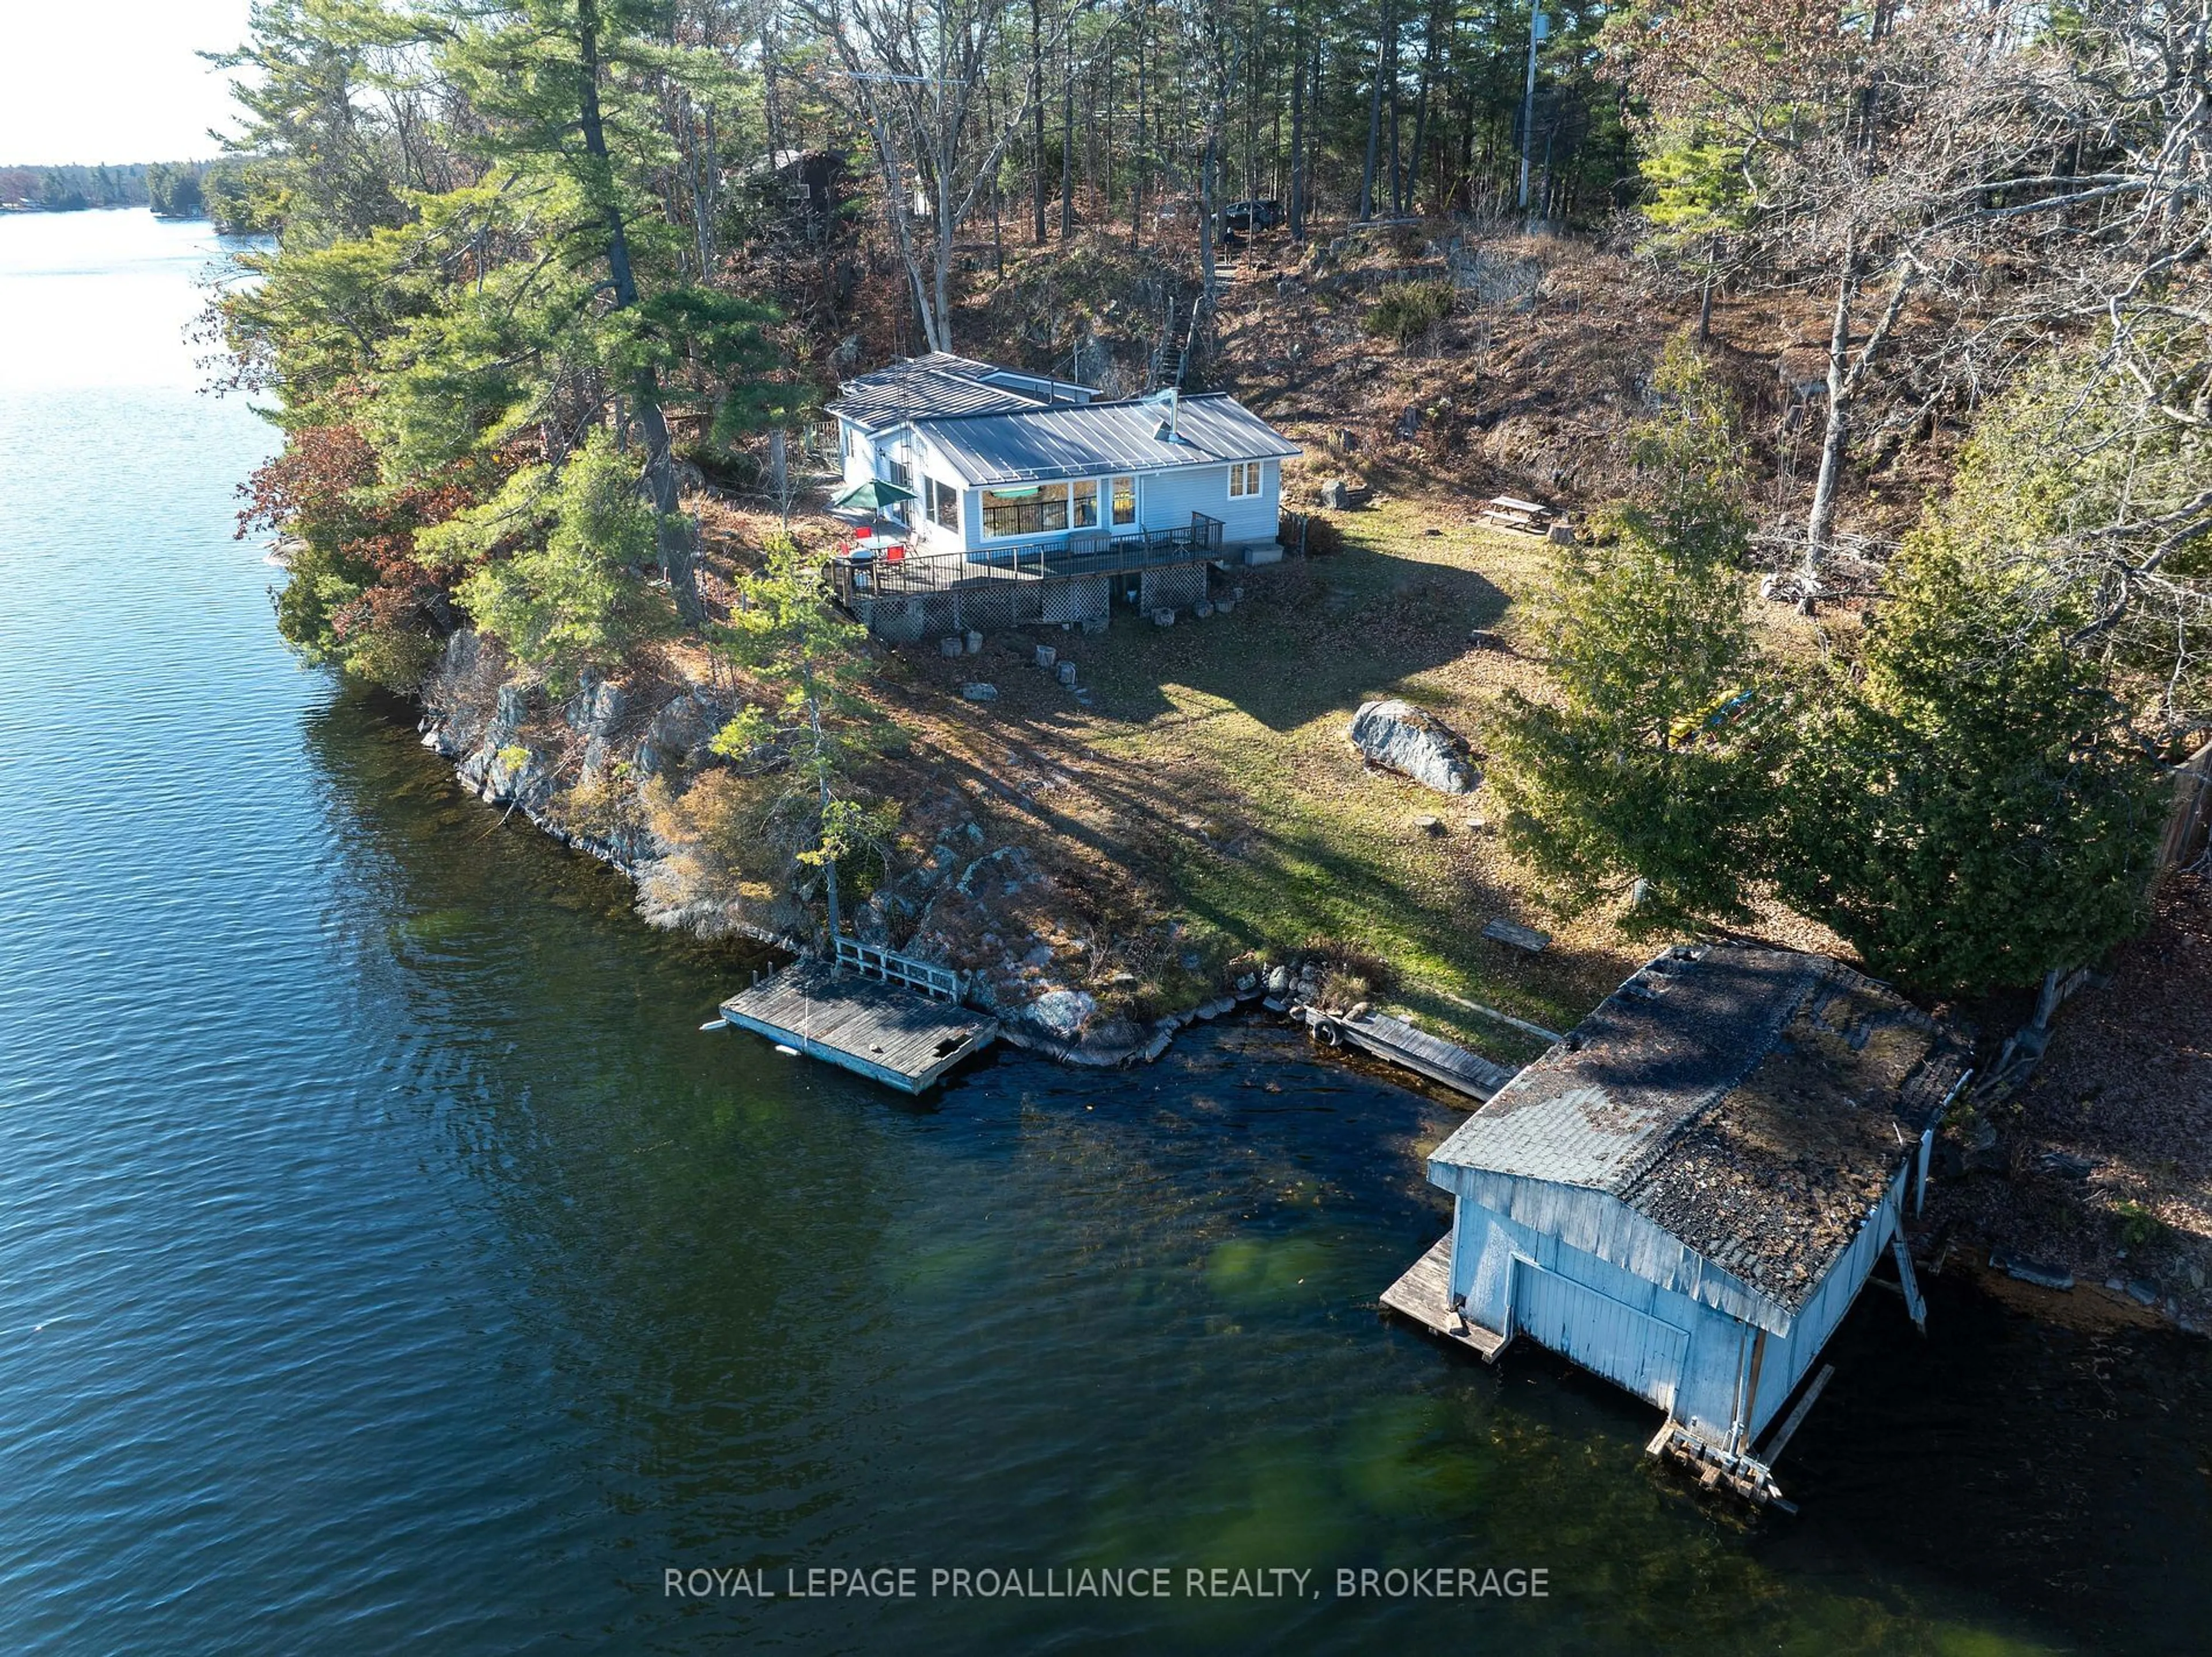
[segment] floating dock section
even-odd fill
[[[1516,1074],[1514,1069],[1500,1065],[1393,1016],[1369,1012],[1353,1019],[1308,1009],[1293,1009],[1305,1019],[1316,1037],[1332,1046],[1348,1042],[1375,1057],[1403,1066],[1455,1090],[1486,1101]]]
[[[801,960],[721,1003],[721,1016],[730,1025],[913,1095],[925,1092],[959,1063],[988,1047],[1000,1033],[996,1020],[936,996],[913,982],[917,968],[885,952],[855,947],[841,939],[838,961]]]

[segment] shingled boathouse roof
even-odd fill
[[[1944,1028],[1885,985],[1827,958],[1776,948],[1723,943],[1668,949],[1632,976],[1569,1035],[1498,1091],[1432,1154],[1431,1163],[1601,1192],[1644,1217],[1790,1318],[1801,1308],[1868,1221],[1963,1073],[1965,1051]]]

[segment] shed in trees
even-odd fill
[[[1519,1335],[1614,1381],[1665,1412],[1653,1452],[1669,1451],[1757,1500],[1778,1498],[1760,1438],[1803,1381],[1886,1248],[1894,1252],[1909,1309],[1923,1315],[1902,1230],[1910,1185],[1925,1186],[1934,1121],[1964,1075],[1964,1048],[1944,1028],[1885,986],[1826,958],[1775,948],[1721,944],[1668,949],[1630,978],[1572,1033],[1499,1090],[1429,1157],[1429,1179],[1455,1197],[1453,1232],[1384,1296],[1386,1303],[1490,1357]]]

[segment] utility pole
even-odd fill
[[[1547,35],[1547,21],[1542,9],[1542,0],[1534,0],[1530,43],[1527,64],[1519,177],[1518,206],[1525,211],[1529,206],[1531,155],[1539,46]]]

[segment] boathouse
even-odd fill
[[[1209,564],[1278,559],[1281,464],[1300,449],[1227,394],[1168,392],[1107,400],[1085,386],[935,352],[848,380],[827,410],[835,418],[844,487],[833,500],[860,502],[852,537],[831,566],[839,600],[880,635],[905,643],[968,627],[1105,621],[1115,602],[1147,612],[1188,608],[1205,599]]]
[[[1711,1464],[1750,1496],[1771,1495],[1760,1436],[1796,1392],[1886,1251],[1893,1253],[1909,1310],[1922,1314],[1902,1228],[1923,1193],[1935,1120],[1963,1077],[1963,1049],[1942,1026],[1885,986],[1824,957],[1768,947],[1718,944],[1668,949],[1629,978],[1572,1033],[1499,1089],[1429,1157],[1429,1179],[1455,1198],[1453,1230],[1384,1300],[1487,1357],[1523,1337],[1616,1382],[1666,1414],[1652,1447]]]

